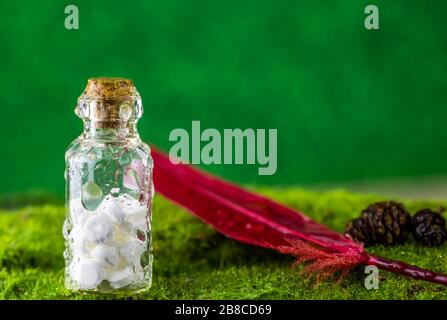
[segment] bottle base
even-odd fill
[[[84,294],[92,294],[100,296],[107,296],[122,297],[140,294],[144,293],[149,291],[151,287],[146,287],[142,288],[134,288],[115,290],[109,290],[111,291],[95,289],[88,290],[84,289],[66,288],[69,291],[73,293]]]

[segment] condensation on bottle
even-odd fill
[[[66,245],[64,253],[65,261],[65,284],[68,289],[78,291],[113,293],[134,293],[150,289],[152,277],[151,222],[153,192],[152,173],[153,165],[149,146],[140,139],[136,125],[143,112],[141,98],[132,81],[120,78],[93,78],[88,80],[86,88],[78,99],[75,112],[84,121],[84,131],[69,147],[65,154],[66,168],[66,217],[63,228],[63,233]]]

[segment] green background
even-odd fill
[[[145,113],[138,126],[143,139],[167,150],[171,144],[167,138],[173,128],[190,128],[192,120],[200,120],[203,128],[278,128],[278,170],[275,176],[257,176],[257,166],[216,165],[207,169],[238,182],[264,184],[302,184],[447,174],[446,151],[447,129],[445,125],[447,84],[446,70],[447,32],[445,21],[446,1],[365,1],[343,0],[319,1],[277,0],[107,1],[23,1],[1,0],[0,5],[0,135],[2,142],[0,161],[1,177],[0,192],[17,192],[32,189],[44,189],[59,194],[63,193],[64,150],[82,131],[82,123],[73,113],[76,100],[84,88],[87,78],[94,76],[119,76],[133,79],[143,98]],[[380,30],[366,30],[363,26],[365,5],[375,3],[380,9]],[[70,4],[78,5],[80,12],[80,30],[64,29],[64,7]]]

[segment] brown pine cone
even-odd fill
[[[412,219],[412,229],[415,240],[429,247],[438,246],[442,244],[447,238],[446,222],[440,213],[433,211],[429,209],[422,209],[415,214]]]
[[[392,201],[385,202],[379,202],[371,205],[362,211],[360,218],[355,219],[348,223],[345,232],[353,239],[366,245],[366,246],[378,244],[383,244],[390,245],[403,242],[410,229],[411,224],[410,216],[403,204]]]

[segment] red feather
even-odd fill
[[[273,249],[282,253],[293,255],[297,257],[296,263],[311,262],[302,271],[309,276],[315,275],[317,281],[337,273],[342,277],[348,273],[352,268],[360,264],[375,265],[379,268],[415,278],[447,285],[447,275],[434,272],[409,265],[403,262],[374,256],[364,251],[363,246],[315,221],[300,212],[284,206],[258,194],[251,192],[194,168],[183,164],[173,164],[165,154],[153,148],[152,153],[154,160],[154,183],[156,191],[160,193],[172,201],[187,209],[203,221],[214,227],[219,232],[233,239],[249,244]]]

